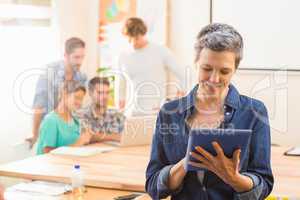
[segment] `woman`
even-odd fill
[[[160,199],[171,195],[174,200],[202,200],[263,199],[270,194],[274,182],[270,164],[270,132],[267,111],[263,103],[257,100],[239,94],[237,90],[230,82],[242,58],[243,48],[242,36],[232,27],[225,24],[212,24],[203,28],[199,34],[195,45],[196,57],[195,62],[198,72],[198,83],[192,91],[185,97],[165,104],[160,111],[152,144],[151,156],[146,173],[146,189],[153,199]],[[221,146],[213,141],[213,147],[218,155],[214,156],[200,147],[196,147],[197,153],[187,152],[188,135],[191,128],[219,128],[252,129],[252,137],[245,162],[240,163],[240,149],[236,150],[231,158],[226,157]],[[193,166],[208,169],[204,172],[186,172],[185,167],[185,162]],[[186,152],[190,154],[199,162],[185,161]]]
[[[47,153],[54,149],[58,147],[65,146],[81,146],[89,143],[91,135],[90,131],[88,130],[80,134],[80,129],[78,120],[72,116],[72,112],[80,108],[84,97],[86,92],[85,87],[74,81],[66,81],[63,85],[60,91],[59,98],[59,102],[57,108],[53,111],[46,115],[44,120],[43,120],[40,128],[40,132],[38,141],[37,154]]]

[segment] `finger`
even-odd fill
[[[239,167],[240,159],[241,150],[240,149],[236,149],[238,150],[235,150],[233,156],[233,160],[235,167],[236,170],[239,171]]]
[[[190,152],[190,155],[198,161],[202,162],[203,163],[208,164],[208,160],[206,159],[202,156],[196,153],[192,152]]]
[[[217,154],[217,156],[225,157],[224,156],[224,152],[222,148],[218,143],[214,141],[215,142],[212,142],[213,147],[215,150]]]
[[[89,129],[89,133],[92,135],[95,135],[96,134],[93,130]]]
[[[207,160],[212,161],[214,158],[212,155],[201,147],[200,146],[196,146],[195,148],[197,152],[199,152],[202,156],[206,158]]]
[[[209,167],[206,165],[202,163],[192,162],[194,161],[189,161],[188,164],[195,167],[199,168],[203,168],[209,170]]]

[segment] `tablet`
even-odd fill
[[[218,142],[221,146],[223,150],[225,155],[230,158],[232,157],[234,151],[239,148],[241,149],[240,164],[242,164],[248,152],[251,138],[252,130],[244,129],[191,129],[188,143],[187,156],[187,161],[199,162],[188,154],[192,151],[197,153],[195,147],[200,146],[214,156],[216,156],[216,153],[212,145],[213,140],[214,141]],[[187,163],[186,164],[186,169],[189,171],[194,171],[205,170],[205,169],[192,166]]]

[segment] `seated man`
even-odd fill
[[[91,99],[91,103],[86,107],[77,113],[81,126],[81,128],[86,129],[90,129],[95,133],[92,137],[91,142],[116,141],[120,141],[120,134],[124,127],[125,116],[120,112],[114,109],[108,109],[109,89],[110,83],[107,78],[95,77],[89,81],[88,87],[88,91]]]

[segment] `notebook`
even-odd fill
[[[215,157],[216,153],[212,145],[212,142],[215,141],[219,143],[223,149],[224,153],[227,157],[232,157],[234,151],[239,148],[241,149],[240,162],[241,164],[246,157],[246,152],[249,148],[252,130],[240,129],[191,129],[188,144],[187,160],[190,161],[199,162],[189,155],[189,152],[197,152],[195,148],[196,146],[200,146],[210,153]],[[186,169],[189,171],[201,171],[205,170],[205,169],[192,166],[187,163],[186,164]]]
[[[290,149],[284,153],[284,155],[289,156],[300,156],[300,147],[294,147]]]
[[[115,149],[115,147],[87,147],[89,146],[81,147],[71,147],[63,146],[65,147],[60,147],[51,151],[50,153],[56,155],[61,155],[78,156],[84,157],[86,156],[90,156],[107,152],[111,151]]]

